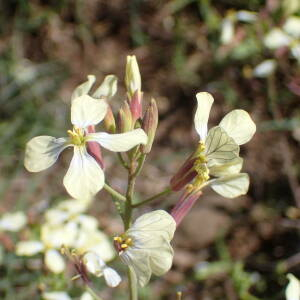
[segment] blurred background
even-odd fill
[[[171,177],[198,143],[193,121],[197,92],[208,91],[214,95],[215,101],[209,120],[210,127],[217,124],[226,113],[235,108],[247,109],[257,124],[257,133],[249,143],[242,147],[242,156],[245,160],[243,170],[250,175],[251,186],[248,195],[234,199],[224,199],[208,189],[179,227],[174,240],[175,255],[173,269],[162,278],[153,278],[150,285],[141,290],[141,299],[176,299],[176,291],[183,291],[183,299],[227,299],[231,300],[284,299],[284,291],[287,283],[286,274],[290,272],[300,277],[300,188],[299,184],[300,168],[300,0],[175,0],[171,1],[73,0],[11,0],[0,2],[0,214],[24,210],[28,219],[28,225],[18,232],[0,231],[0,299],[40,299],[44,290],[64,290],[74,299],[79,299],[83,288],[80,282],[70,280],[74,270],[70,264],[67,273],[53,274],[42,265],[42,256],[24,257],[14,255],[16,241],[30,239],[38,231],[46,209],[68,197],[61,182],[72,154],[67,150],[52,168],[40,173],[30,174],[23,167],[24,148],[27,141],[37,135],[65,136],[70,126],[70,96],[75,87],[86,79],[87,74],[95,74],[99,85],[107,74],[115,74],[119,79],[118,92],[111,102],[116,112],[125,98],[124,74],[127,55],[136,55],[140,68],[145,105],[153,96],[157,101],[160,119],[156,140],[137,185],[137,197],[143,199],[166,188]],[[103,191],[97,195],[90,213],[98,219],[102,230],[111,236],[122,229],[120,220],[108,194]],[[106,173],[112,186],[121,191],[126,188],[126,174],[113,154],[104,151]],[[98,278],[95,283],[104,299],[126,299],[126,283],[113,292]],[[180,197],[175,193],[150,204],[154,208],[170,209]]]

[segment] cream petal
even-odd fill
[[[45,264],[50,271],[56,274],[63,272],[65,269],[66,265],[64,260],[60,253],[56,250],[52,249],[45,251]]]
[[[228,198],[234,198],[247,193],[249,186],[249,178],[248,174],[244,173],[240,173],[238,174],[230,175],[219,178],[215,180],[212,180],[209,184],[213,190],[222,196]]]
[[[205,141],[205,155],[208,161],[208,165],[219,165],[228,163],[237,158],[239,154],[239,147],[233,139],[227,133],[223,128],[217,126],[210,129],[207,137]]]
[[[63,182],[68,192],[73,198],[78,199],[88,199],[92,197],[100,190],[101,190],[104,184],[104,175],[103,171],[93,157],[88,154],[85,147],[74,147],[74,154],[68,170],[64,178]]]
[[[299,281],[293,274],[289,273],[288,275],[287,273],[287,278],[289,279],[289,283],[288,284],[285,292],[286,300],[296,300],[300,299],[300,285]]]
[[[81,84],[77,87],[76,88],[73,92],[71,98],[71,100],[73,100],[78,97],[88,94],[91,88],[96,80],[96,77],[93,75],[89,75],[87,76],[88,80],[87,81]]]
[[[211,107],[214,101],[212,95],[206,92],[201,92],[196,95],[197,100],[198,104],[194,120],[195,126],[195,128],[200,137],[201,138],[199,139],[204,141],[207,135],[207,125]]]
[[[137,282],[140,287],[144,287],[149,281],[151,276],[151,271],[148,253],[145,249],[145,251],[138,249],[132,249],[132,248],[125,251],[123,251],[120,255],[120,257],[124,264],[128,265],[133,271],[136,276],[136,278]]]
[[[119,134],[109,134],[104,132],[87,134],[87,141],[95,141],[105,148],[111,151],[118,152],[125,152],[131,149],[139,144],[147,144],[147,136],[145,132],[141,129],[136,129],[131,131]]]
[[[87,95],[82,95],[82,96],[75,98],[72,103],[71,108],[71,120],[72,124],[79,128],[85,128],[91,125],[95,125],[101,122],[104,118],[107,112],[108,104],[104,101],[100,101],[91,97]]]
[[[172,216],[163,210],[156,210],[151,212],[144,214],[135,220],[135,221],[131,228],[127,231],[128,235],[139,236],[140,232],[141,231],[145,233],[158,232],[165,237],[170,241],[173,238],[176,227],[176,223]]]
[[[100,277],[103,275],[103,271],[106,266],[105,263],[96,253],[92,252],[86,252],[83,257],[83,261],[88,271],[98,277]]]
[[[279,28],[274,28],[265,36],[264,41],[265,46],[271,49],[277,49],[281,47],[288,46],[291,42],[292,41],[291,37],[284,32]]]
[[[88,292],[85,292],[81,295],[80,300],[95,300],[93,296]]]
[[[66,138],[57,138],[49,136],[39,136],[33,138],[28,142],[26,146],[24,164],[26,169],[31,172],[38,172],[46,169],[54,164],[58,158],[59,155],[66,147],[71,146],[69,140]]]
[[[105,267],[107,268],[104,268],[103,274],[106,282],[108,286],[113,287],[115,287],[119,285],[122,279],[121,278],[117,272],[113,269],[109,267]]]
[[[102,83],[94,93],[92,96],[94,98],[102,98],[100,97],[110,98],[114,96],[117,90],[117,84],[118,80],[116,76],[114,75],[107,75],[104,79]]]
[[[43,251],[44,249],[44,244],[41,242],[36,240],[33,240],[29,241],[22,241],[17,243],[16,248],[16,254],[20,256],[32,256]]]
[[[221,127],[226,131],[228,135],[232,137],[237,144],[240,145],[247,143],[253,136],[256,130],[256,126],[250,116],[247,112],[243,110],[238,109],[232,111],[225,116],[221,121],[219,125]]]
[[[208,166],[209,170],[209,174],[215,177],[220,177],[233,174],[236,174],[240,172],[242,168],[243,163],[243,159],[240,157],[236,157],[238,158],[234,159],[228,163],[220,165],[218,165]]]
[[[65,292],[61,291],[57,291],[53,292],[44,292],[42,295],[43,300],[72,300],[70,296]]]
[[[21,211],[17,211],[19,212],[9,213],[5,213],[0,219],[0,232],[1,230],[5,231],[9,231],[16,232],[20,230],[25,226],[27,222],[27,218],[25,214]]]

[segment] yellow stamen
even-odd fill
[[[85,142],[84,130],[80,128],[76,128],[74,127],[72,131],[70,130],[67,131],[67,132],[71,139],[72,144],[79,146],[84,144]]]
[[[124,249],[128,248],[128,245],[126,244],[121,244],[121,248]]]

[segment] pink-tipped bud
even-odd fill
[[[129,131],[133,129],[133,125],[132,117],[131,113],[130,108],[127,101],[124,101],[123,105],[122,106],[119,111],[118,116],[118,131],[122,133],[125,132]]]
[[[142,145],[141,147],[142,153],[146,154],[150,152],[152,147],[156,132],[158,123],[158,111],[155,99],[151,99],[151,101],[147,109],[143,119],[142,128],[148,136],[148,140],[146,145]]]
[[[193,153],[185,162],[174,176],[171,178],[170,183],[172,190],[177,191],[181,190],[183,188],[197,176],[197,172],[195,171],[194,166],[196,159]]]
[[[181,222],[191,209],[195,203],[202,194],[202,191],[198,190],[198,191],[190,193],[188,191],[184,191],[175,207],[172,209],[171,214],[175,221],[177,226],[178,227]]]
[[[143,94],[141,91],[137,90],[133,95],[129,103],[133,121],[133,123],[137,122],[135,121],[142,117],[142,102]]]
[[[116,129],[116,125],[114,116],[110,105],[108,105],[108,108],[107,113],[104,119],[104,124],[106,131],[108,131],[110,133],[115,133]]]
[[[88,142],[88,151],[90,155],[94,157],[94,158],[98,163],[101,167],[103,170],[104,168],[104,162],[102,156],[101,149],[100,145],[96,142]],[[89,133],[93,133],[95,132],[95,128],[94,125],[92,125],[88,127],[88,131]]]

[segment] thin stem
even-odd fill
[[[141,171],[142,168],[144,164],[146,158],[146,154],[142,154],[142,155],[139,159],[138,167],[137,168],[134,174],[132,175],[135,177],[137,177]]]
[[[129,292],[130,300],[138,300],[138,293],[135,277],[132,270],[128,267],[128,278],[129,288]]]
[[[103,300],[102,298],[98,296],[96,292],[88,285],[86,285],[86,289],[92,296],[93,297],[97,300]]]
[[[121,153],[118,152],[117,155],[120,161],[124,168],[129,169],[129,167],[127,163],[124,159]]]
[[[132,207],[135,208],[136,208],[143,205],[148,203],[162,196],[170,194],[172,191],[170,187],[168,187],[168,188],[161,192],[140,202],[136,204],[133,204]]]
[[[115,190],[107,184],[104,184],[104,189],[114,197],[117,198],[117,199],[125,202],[126,201],[126,197],[121,194]]]
[[[125,210],[124,221],[124,225],[126,231],[130,226],[132,217],[132,200],[134,189],[135,181],[136,177],[132,174],[133,167],[131,165],[128,176],[128,184],[126,196]]]

